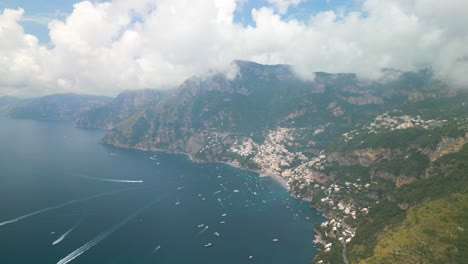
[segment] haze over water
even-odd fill
[[[177,263],[307,263],[315,256],[315,248],[312,243],[314,224],[324,219],[306,203],[290,198],[287,192],[270,178],[261,178],[256,174],[239,170],[223,164],[213,163],[200,164],[191,162],[186,156],[118,149],[96,143],[105,133],[101,130],[87,130],[74,128],[72,123],[62,122],[41,122],[0,118],[0,263]]]

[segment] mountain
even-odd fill
[[[89,127],[110,129],[122,121],[137,113],[142,111],[148,107],[155,105],[165,96],[166,92],[164,91],[145,89],[146,90],[125,91],[121,93],[114,99],[110,103],[81,112],[75,117],[75,125],[78,127]]]
[[[17,118],[29,119],[52,120],[72,120],[75,115],[82,111],[102,105],[110,101],[110,97],[90,95],[81,95],[68,93],[70,94],[57,94],[31,99],[21,100],[16,103],[8,110],[7,114],[12,117]]]
[[[293,197],[307,201],[329,220],[316,226],[315,242],[322,247],[313,263],[460,263],[467,258],[468,244],[466,215],[468,204],[468,91],[453,89],[443,82],[434,78],[430,69],[408,72],[386,69],[382,79],[374,81],[362,80],[352,73],[333,74],[318,72],[309,80],[298,78],[294,73],[294,68],[287,65],[265,65],[237,60],[238,74],[234,79],[219,73],[189,78],[181,86],[142,106],[133,108],[133,103],[112,103],[84,113],[77,120],[87,126],[111,127],[101,142],[119,147],[185,153],[199,161],[223,161],[240,168],[252,170],[272,177],[284,185]],[[122,110],[122,104],[129,108]]]
[[[3,114],[8,112],[12,105],[15,105],[13,104],[19,101],[19,99],[18,98],[10,96],[1,96],[0,99],[0,114]]]

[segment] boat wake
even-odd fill
[[[138,188],[130,188],[132,189],[127,189],[115,191],[104,193],[93,195],[85,198],[73,200],[59,204],[58,205],[45,208],[26,214],[15,218],[10,220],[5,221],[0,223],[0,226],[2,226],[14,223],[45,212],[54,210],[62,208],[66,206],[74,204],[79,203],[98,198],[105,196],[123,192],[133,190],[140,189]]]
[[[209,227],[210,226],[205,226],[202,230],[195,235],[195,237],[197,237],[203,234]]]
[[[63,241],[68,235],[70,233],[80,224],[77,224],[71,228],[63,234],[56,240],[51,244],[54,245],[55,245]]]
[[[139,209],[133,213],[117,224],[108,229],[97,236],[85,244],[57,262],[57,264],[65,264],[70,262],[84,253],[96,245],[116,231],[135,218],[145,210],[161,200],[160,198],[159,200],[155,200],[143,207]]]
[[[126,183],[143,183],[143,180],[125,180],[117,179],[103,178],[93,177],[85,175],[79,175],[79,177],[92,180],[108,182]]]
[[[221,199],[219,198],[217,198],[218,201],[221,206],[225,209],[226,209],[225,205],[223,204]]]

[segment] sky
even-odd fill
[[[224,0],[113,0],[103,1],[51,0],[46,1],[24,0],[0,0],[0,95],[28,97],[67,92],[109,95],[113,96],[124,90],[148,88],[163,89],[176,87],[189,77],[215,71],[234,78],[237,69],[232,62],[237,59],[253,61],[264,64],[291,64],[299,77],[312,80],[315,72],[353,72],[363,79],[380,80],[383,67],[409,71],[431,67],[436,78],[441,79],[456,87],[468,87],[468,8],[468,0]]]

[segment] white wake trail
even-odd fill
[[[127,189],[115,191],[104,193],[93,195],[85,198],[73,200],[59,204],[58,205],[49,207],[32,212],[15,218],[10,220],[5,221],[0,223],[0,226],[2,226],[17,222],[18,221],[23,220],[30,217],[49,211],[55,210],[70,205],[77,203],[83,202],[105,196],[114,194],[131,190],[135,190],[137,188],[130,188],[132,189]]]
[[[93,247],[106,238],[126,224],[135,218],[145,210],[152,206],[157,202],[161,201],[163,199],[158,199],[160,200],[155,200],[128,216],[123,220],[119,223],[113,226],[100,234],[96,237],[79,248],[75,250],[68,255],[57,262],[57,264],[65,264],[70,262],[74,259],[78,257]]]
[[[218,201],[221,206],[225,209],[226,209],[225,205],[223,204],[220,198],[217,198]]]
[[[78,224],[76,225],[71,228],[66,232],[63,234],[56,240],[51,244],[54,245],[55,245],[63,241],[68,235],[70,233],[80,224]]]
[[[126,183],[143,183],[143,180],[123,180],[119,179],[103,178],[93,177],[85,175],[79,175],[79,177],[92,180],[108,182]]]

